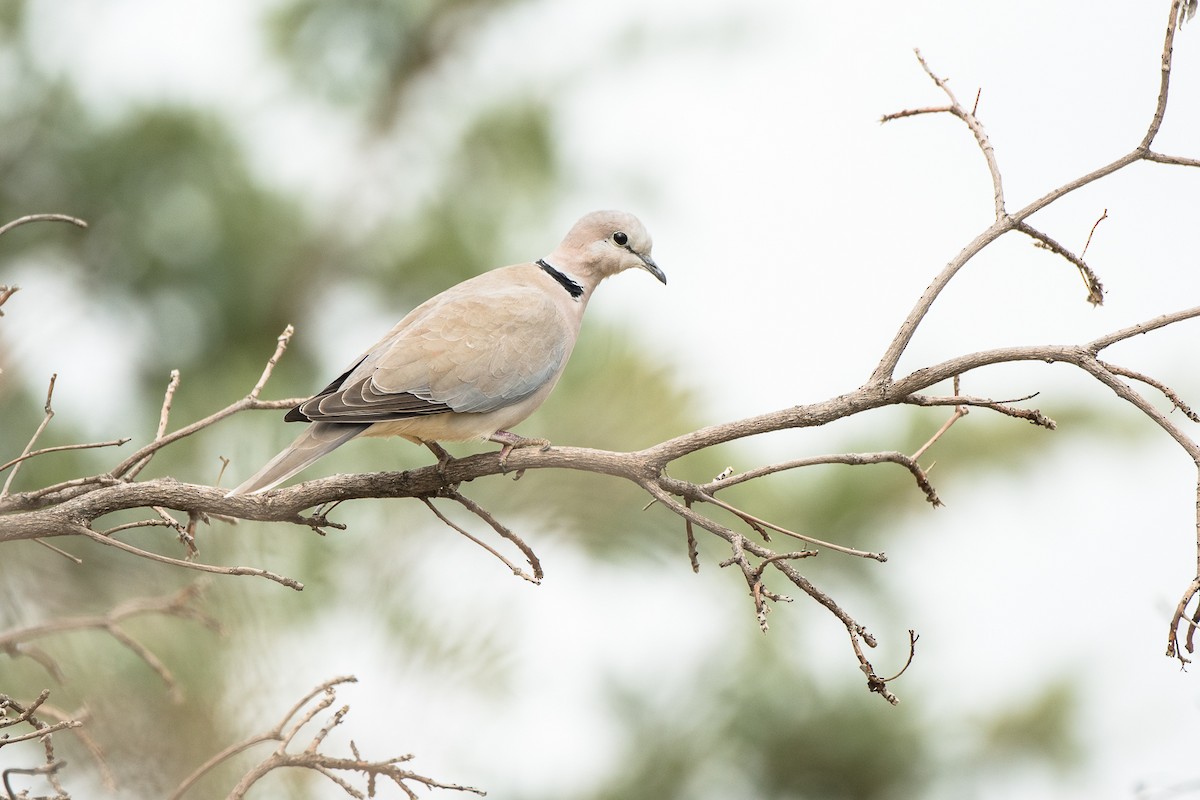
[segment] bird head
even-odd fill
[[[624,211],[595,211],[583,217],[573,226],[557,249],[550,257],[550,263],[561,266],[573,275],[597,283],[604,278],[631,268],[645,269],[666,285],[666,275],[651,257],[652,240],[644,225],[634,216]]]

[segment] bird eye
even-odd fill
[[[629,237],[625,232],[617,231],[612,236],[614,242],[620,246],[624,246],[628,243]]]

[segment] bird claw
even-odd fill
[[[498,431],[490,437],[491,441],[501,443],[502,447],[499,454],[499,464],[503,473],[508,473],[507,462],[509,456],[514,449],[538,446],[543,453],[551,448],[551,441],[541,438],[528,438],[506,431]]]

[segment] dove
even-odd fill
[[[461,282],[419,305],[322,390],[286,413],[285,421],[309,423],[295,441],[226,496],[262,493],[275,487],[341,445],[358,436],[397,436],[428,447],[438,457],[442,470],[450,459],[440,442],[489,441],[501,444],[501,465],[514,448],[550,443],[513,434],[510,429],[529,417],[546,400],[563,373],[578,336],[585,309],[596,287],[606,278],[635,267],[646,270],[665,285],[667,276],[651,257],[652,239],[642,223],[628,212],[595,211],[581,218],[552,252],[536,261],[498,268]]]

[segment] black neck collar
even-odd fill
[[[544,271],[557,281],[573,298],[578,299],[583,293],[585,289],[565,274],[552,266],[545,259],[538,259],[535,263]]]

